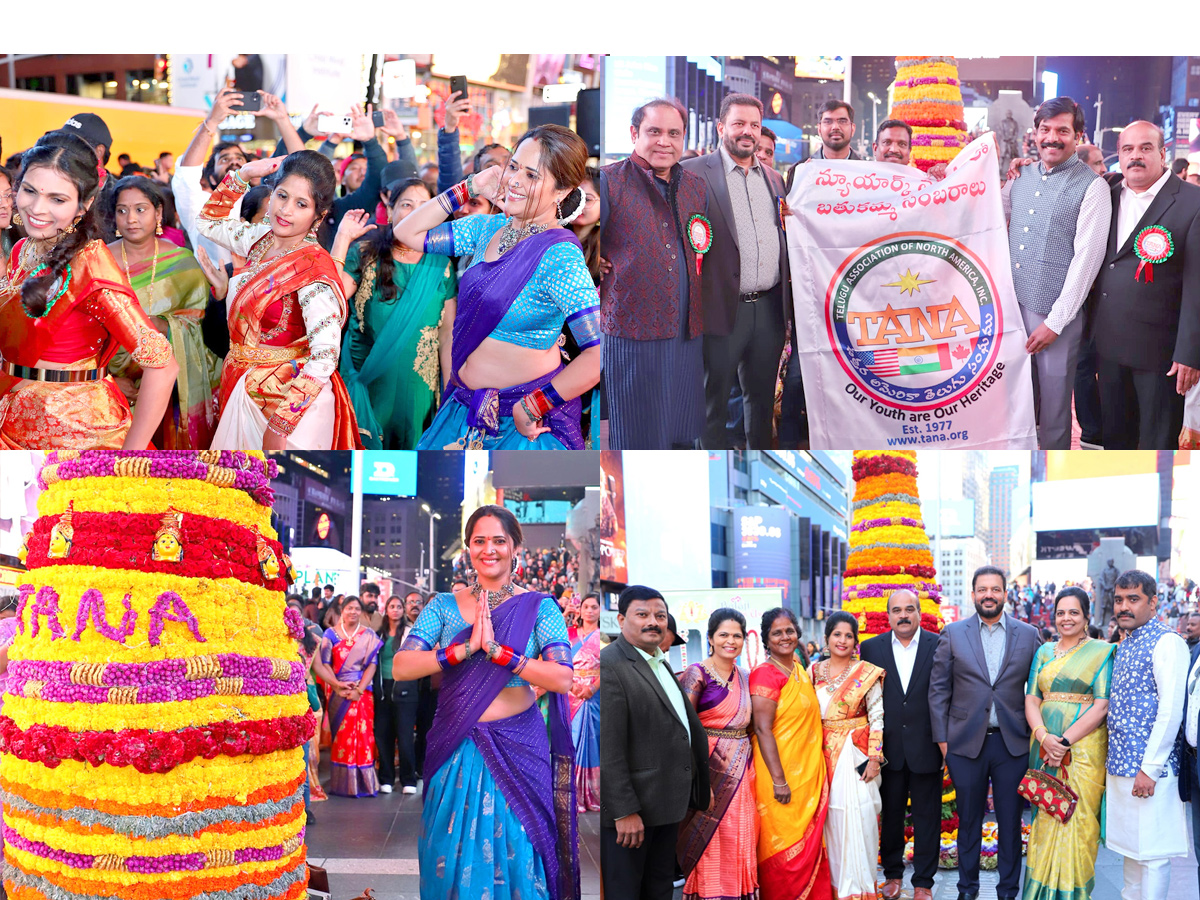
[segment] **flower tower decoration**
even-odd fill
[[[269,521],[275,463],[257,455],[211,451],[192,453],[50,452],[38,479],[43,489],[28,544],[26,583],[19,585],[18,633],[9,653],[7,692],[0,721],[0,784],[4,798],[5,888],[13,900],[117,897],[132,900],[299,900],[307,891],[303,788],[306,772],[302,745],[315,731],[295,642],[302,633],[299,617],[284,607],[286,560]]]
[[[921,627],[937,635],[945,625],[940,612],[940,588],[921,513],[915,451],[855,451],[851,470],[855,483],[850,539],[850,553],[844,574],[843,609],[858,617],[860,639],[888,632],[887,601],[895,590],[906,589],[918,594],[921,610]],[[942,843],[940,859],[942,866],[956,867],[958,819],[954,791],[948,773],[944,773],[942,804]]]
[[[913,165],[925,172],[939,163],[948,163],[966,143],[966,125],[963,119],[963,105],[956,58],[948,56],[926,56],[922,57],[896,57],[895,64],[897,73],[890,116],[904,121],[913,128],[911,159]]]

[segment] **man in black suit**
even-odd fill
[[[692,705],[686,699],[659,646],[668,623],[667,603],[655,589],[634,585],[626,588],[618,599],[620,638],[601,651],[601,770],[601,872],[606,896],[623,900],[672,900],[678,828],[689,808],[708,809],[712,801],[709,780],[707,735]]]
[[[1200,189],[1173,176],[1166,164],[1162,130],[1148,122],[1133,122],[1120,133],[1118,152],[1124,179],[1111,189],[1113,209],[1106,255],[1088,300],[1088,331],[1093,338],[1099,359],[1099,384],[1105,449],[1175,449],[1182,427],[1185,393],[1200,380]],[[1170,254],[1160,262],[1144,261],[1142,257]]]
[[[884,715],[883,752],[887,761],[882,773],[882,816],[880,846],[885,882],[882,892],[884,900],[897,900],[901,894],[905,862],[905,810],[911,797],[914,833],[914,900],[930,900],[939,858],[943,755],[932,737],[929,696],[935,649],[938,637],[920,628],[920,599],[909,589],[894,590],[888,601],[889,631],[861,644],[861,658],[884,669],[883,694]]]
[[[748,94],[730,94],[722,100],[718,130],[721,140],[718,152],[682,162],[683,168],[705,178],[708,198],[708,214],[713,230],[711,250],[702,258],[701,287],[703,313],[706,423],[701,442],[705,449],[729,449],[730,443],[726,430],[729,398],[735,377],[740,381],[745,407],[746,445],[752,449],[771,449],[775,388],[792,298],[786,241],[781,218],[780,192],[754,153],[761,133],[762,103]]]
[[[1026,770],[1031,733],[1025,717],[1025,688],[1033,657],[1042,642],[1036,629],[1004,614],[1005,578],[1003,571],[989,565],[976,570],[972,579],[972,598],[978,615],[945,626],[936,648],[929,695],[932,735],[942,751],[955,786],[960,822],[958,900],[976,900],[978,895],[982,827],[990,780],[998,830],[998,884],[996,889],[999,900],[1016,900],[1020,883],[1022,801],[1017,791]]]

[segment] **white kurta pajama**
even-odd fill
[[[1169,763],[1182,720],[1183,705],[1190,658],[1186,644],[1178,635],[1165,634],[1158,639],[1150,655],[1153,682],[1159,697],[1153,718],[1138,715],[1138,710],[1109,712],[1110,758],[1106,781],[1105,843],[1109,848],[1125,857],[1123,900],[1167,900],[1171,858],[1188,856],[1188,835],[1184,805],[1178,796],[1178,774],[1172,774]],[[1133,797],[1134,775],[1113,775],[1113,732],[1119,739],[1131,737],[1139,747],[1145,734],[1140,770],[1154,781],[1154,794],[1149,797]],[[1119,691],[1118,672],[1114,669],[1113,692]]]

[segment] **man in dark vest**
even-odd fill
[[[1071,402],[1084,325],[1081,308],[1103,259],[1111,214],[1107,185],[1075,151],[1085,126],[1082,108],[1067,96],[1045,101],[1035,112],[1034,122],[1039,159],[1023,169],[1009,168],[1019,176],[1006,181],[1002,194],[1008,226],[1012,279],[1028,338],[1025,349],[1031,356],[1038,439],[1040,449],[1070,449],[1071,436]]]
[[[613,449],[686,449],[694,447],[704,424],[704,387],[701,292],[696,253],[689,237],[689,219],[706,212],[705,180],[679,166],[687,128],[688,114],[676,98],[649,101],[634,112],[631,125],[632,156],[601,169],[598,188],[601,200],[601,254],[611,267],[600,283],[604,381],[609,405],[609,447]]]

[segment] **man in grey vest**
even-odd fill
[[[1009,244],[1012,278],[1028,337],[1026,351],[1033,356],[1033,379],[1039,446],[1043,449],[1069,449],[1071,436],[1071,399],[1083,329],[1082,307],[1104,257],[1112,211],[1107,184],[1075,153],[1085,125],[1082,108],[1067,96],[1046,101],[1035,111],[1035,140],[1040,158],[1006,183],[1002,194],[1009,225]]]

